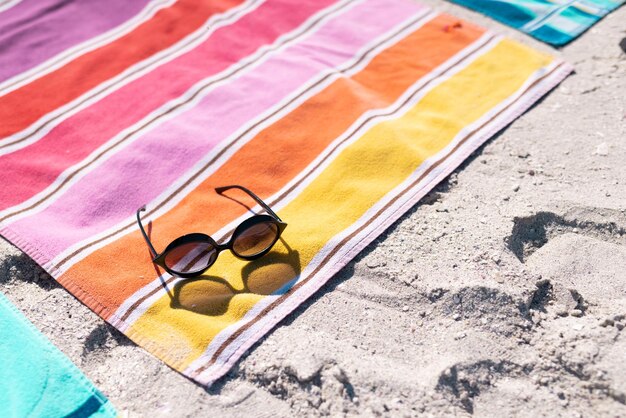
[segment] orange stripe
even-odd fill
[[[157,250],[161,250],[172,240],[185,233],[198,231],[212,233],[245,213],[245,208],[216,194],[213,188],[237,182],[249,187],[263,198],[273,195],[300,172],[367,110],[388,107],[412,84],[484,34],[484,29],[466,24],[461,28],[450,29],[458,20],[450,16],[440,15],[395,45],[382,52],[361,71],[350,78],[339,79],[286,116],[266,129],[249,142],[173,209],[159,219],[154,220],[153,238]],[[72,287],[75,282],[110,310],[115,310],[128,297],[155,278],[155,270],[150,261],[145,243],[139,232],[135,231],[97,251],[75,265],[58,279],[65,287]],[[111,315],[103,312],[105,319]]]

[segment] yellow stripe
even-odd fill
[[[283,245],[277,245],[277,256],[257,260],[259,270],[247,279],[248,291],[261,294],[247,293],[234,294],[225,284],[209,280],[197,280],[183,286],[179,301],[190,309],[209,314],[201,314],[183,309],[172,309],[170,296],[164,296],[139,318],[129,331],[130,335],[158,344],[170,353],[168,361],[175,367],[183,369],[199,356],[218,333],[241,318],[267,294],[293,278],[293,270],[285,259],[290,259],[292,264],[298,260],[304,268],[330,239],[350,226],[378,201],[415,171],[424,160],[440,151],[465,127],[478,119],[519,89],[532,73],[549,63],[553,59],[510,40],[504,40],[463,70],[431,91],[402,117],[376,125],[339,155],[297,198],[286,206],[279,214],[289,225],[284,234],[285,241],[295,250],[289,254]],[[209,272],[213,276],[227,279],[236,291],[245,291],[242,277],[257,266],[236,259],[229,254],[223,253]]]

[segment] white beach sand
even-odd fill
[[[91,312],[10,244],[0,240],[0,288],[38,328],[93,380],[124,416],[343,416],[469,416],[626,416],[626,264],[626,56],[618,45],[626,35],[626,6],[615,12],[560,52],[482,16],[450,4],[430,0],[431,5],[505,33],[535,47],[561,55],[576,67],[576,73],[497,137],[493,138],[422,202],[414,208],[243,358],[227,377],[207,391],[152,357]]]

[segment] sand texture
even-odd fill
[[[557,51],[477,14],[447,3],[428,1],[433,6],[497,30],[540,49],[560,55],[577,69],[552,93],[478,151],[468,161],[246,355],[228,375],[208,391],[161,363],[91,312],[17,249],[0,239],[0,288],[109,398],[125,417],[185,416],[452,416],[626,416],[626,157],[626,55],[618,46],[626,34],[626,7],[622,7],[570,45]]]

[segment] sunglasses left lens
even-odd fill
[[[217,252],[213,245],[207,242],[192,242],[179,245],[173,248],[166,253],[164,261],[166,266],[174,272],[186,274],[199,272],[205,269],[215,261]]]

